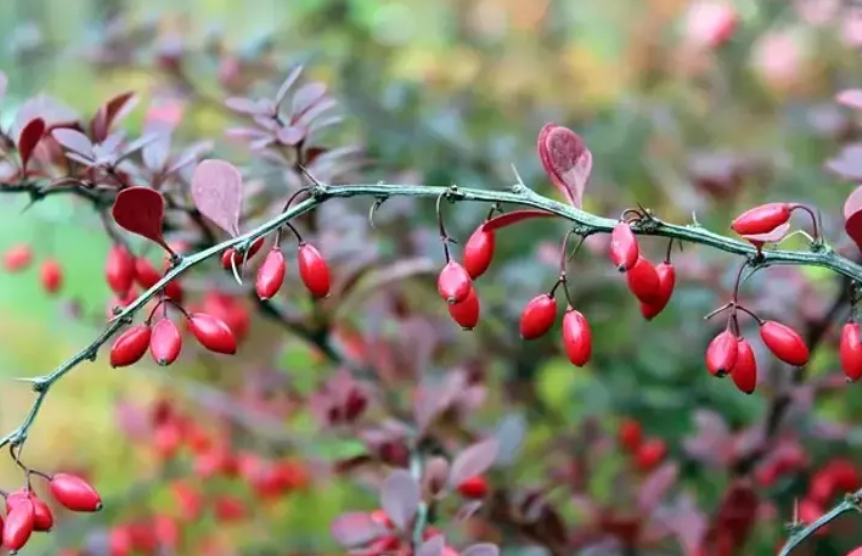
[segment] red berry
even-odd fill
[[[126,526],[118,526],[110,529],[108,542],[109,546],[109,556],[129,556],[134,550],[134,537],[131,528]]]
[[[153,327],[150,342],[150,351],[153,359],[159,366],[167,366],[174,362],[180,354],[182,345],[182,339],[180,331],[174,322],[168,318],[161,318]]]
[[[370,512],[370,517],[372,521],[389,529],[394,528],[394,524],[383,509],[378,509]]]
[[[808,498],[805,498],[798,502],[798,518],[801,523],[805,524],[809,524],[817,520],[824,512],[823,507],[815,501]],[[828,526],[822,526],[814,534],[818,536],[824,535],[828,530]]]
[[[635,465],[642,471],[649,471],[656,467],[665,457],[667,453],[667,448],[666,444],[662,439],[656,438],[651,438],[643,442],[638,449],[635,455]]]
[[[58,473],[51,478],[49,485],[51,493],[55,500],[69,510],[81,512],[94,512],[102,509],[102,502],[100,496],[90,484],[78,476],[64,473]]]
[[[112,367],[122,367],[131,365],[139,361],[143,356],[149,346],[152,333],[150,327],[144,324],[140,324],[130,328],[121,334],[113,343],[110,354],[110,363]]]
[[[736,336],[726,329],[715,337],[707,347],[705,359],[707,368],[712,375],[719,377],[723,377],[730,373],[736,364],[738,352],[738,344]]]
[[[224,354],[235,354],[237,346],[235,336],[229,327],[222,321],[210,315],[203,313],[196,313],[189,316],[189,329],[201,345],[213,352]]]
[[[323,298],[327,296],[330,290],[331,284],[330,274],[328,265],[326,261],[319,251],[314,246],[304,243],[299,246],[297,255],[298,263],[298,269],[301,280],[314,297],[319,298]]]
[[[174,279],[166,284],[163,291],[165,295],[172,300],[178,303],[182,303],[184,296],[184,292],[180,283],[178,279]]]
[[[764,343],[771,352],[780,360],[791,365],[798,366],[805,365],[809,359],[809,350],[804,341],[798,333],[790,327],[774,321],[765,321],[760,327],[760,334]]]
[[[232,267],[231,257],[235,260],[235,264],[237,268],[241,267],[244,259],[247,261],[254,257],[263,245],[264,238],[260,237],[252,243],[246,255],[244,256],[240,254],[233,248],[229,248],[222,253],[221,262],[223,268],[230,270]]]
[[[29,491],[25,487],[20,489],[12,492],[7,496],[5,505],[7,514],[12,511],[16,504],[29,499],[30,495]]]
[[[8,513],[6,519],[2,532],[2,545],[13,552],[20,550],[28,541],[35,527],[35,510],[32,502],[26,495],[16,502]]]
[[[161,279],[162,275],[155,267],[155,266],[146,259],[142,258],[137,258],[135,261],[135,279],[142,288],[146,290],[152,287]]]
[[[472,282],[469,275],[463,266],[451,259],[441,271],[438,277],[437,284],[439,294],[446,302],[451,304],[458,303],[465,300],[472,289]]]
[[[630,226],[627,222],[621,221],[612,230],[610,242],[610,257],[613,264],[617,267],[620,272],[625,272],[634,267],[638,260],[639,256],[639,249],[637,240]]]
[[[239,298],[222,293],[216,292],[209,292],[204,295],[201,307],[201,312],[207,313],[225,322],[231,328],[239,343],[245,338],[249,330],[251,322],[251,317],[248,308]]]
[[[228,495],[224,495],[215,500],[215,515],[218,520],[228,522],[238,520],[245,516],[245,505],[241,499]]]
[[[135,279],[135,259],[125,246],[118,244],[114,244],[110,249],[107,256],[104,270],[106,281],[113,292],[120,296],[125,295],[130,289]]]
[[[286,272],[286,265],[283,253],[276,247],[268,253],[263,263],[257,271],[255,287],[258,297],[263,300],[269,299],[275,296],[281,287],[284,281]]]
[[[842,369],[848,380],[855,381],[862,378],[862,331],[859,324],[854,321],[845,324],[842,330],[840,345],[840,357]]]
[[[23,270],[31,264],[32,260],[32,249],[27,244],[18,244],[8,249],[3,256],[3,264],[5,269],[9,272],[17,272]]]
[[[53,259],[47,259],[42,264],[40,268],[40,280],[43,288],[49,293],[56,293],[62,285],[63,277],[63,272],[61,267],[57,261]]]
[[[557,312],[557,303],[554,297],[548,294],[540,294],[529,301],[525,307],[520,318],[520,334],[523,339],[528,340],[534,339],[542,336],[550,330],[556,320]]]
[[[651,262],[643,257],[638,257],[634,265],[628,269],[626,276],[629,288],[639,301],[650,304],[658,301],[660,293],[660,285],[659,276],[656,269]]]
[[[656,271],[659,281],[658,290],[658,294],[653,302],[647,303],[640,301],[640,309],[644,318],[649,321],[662,312],[667,305],[672,295],[675,285],[675,270],[672,264],[668,262],[663,262],[656,267]]]
[[[182,432],[177,424],[172,422],[168,422],[160,424],[154,429],[152,442],[156,452],[161,458],[167,460],[173,458],[183,441]]]
[[[643,432],[642,425],[637,421],[631,418],[624,418],[620,425],[619,432],[619,443],[629,451],[636,452],[642,443],[643,437]]]
[[[465,330],[471,330],[477,325],[480,314],[480,305],[478,297],[474,289],[471,288],[470,292],[467,298],[459,303],[451,304],[447,304],[448,311],[453,320]]]
[[[493,231],[484,229],[484,226],[479,226],[470,237],[464,247],[463,255],[464,267],[471,279],[475,280],[487,271],[491,263],[493,257],[495,246],[495,235]]]
[[[570,362],[574,365],[580,367],[586,364],[589,360],[591,356],[591,349],[592,345],[590,328],[587,320],[582,313],[569,307],[563,318],[562,326],[564,350]]]
[[[779,226],[789,221],[791,214],[791,205],[784,203],[769,203],[752,208],[746,211],[737,217],[731,224],[731,229],[740,235],[756,235],[769,233]]]
[[[458,492],[465,498],[478,499],[484,498],[487,494],[489,490],[486,479],[482,476],[476,476],[463,481],[457,488]]]
[[[739,390],[747,394],[753,393],[756,387],[757,381],[757,365],[753,350],[748,342],[744,338],[739,338],[737,344],[738,350],[736,363],[730,372],[732,380]]]
[[[34,508],[34,531],[45,532],[50,531],[53,526],[54,521],[52,513],[49,506],[41,499],[31,492],[29,496]]]

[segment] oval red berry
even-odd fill
[[[437,282],[438,291],[441,297],[450,304],[458,303],[465,300],[472,289],[472,282],[469,275],[462,265],[454,261],[449,261],[440,272]]]
[[[764,343],[771,352],[780,360],[791,365],[798,366],[803,366],[808,362],[810,354],[807,346],[801,336],[793,329],[783,324],[773,321],[765,321],[760,328],[760,334]]]
[[[857,322],[847,322],[842,329],[839,352],[842,369],[848,380],[852,381],[856,381],[862,378],[862,330]]]
[[[627,222],[621,221],[614,228],[611,233],[610,244],[610,259],[620,272],[624,272],[634,267],[638,260],[639,256],[639,249],[636,237]]]
[[[591,335],[591,331],[587,320],[582,313],[570,307],[564,316],[562,326],[564,350],[569,361],[576,366],[581,367],[588,363],[591,357],[591,350],[592,346]]]
[[[473,288],[465,299],[459,303],[451,304],[446,304],[451,318],[465,330],[472,330],[478,324],[480,313],[480,305],[478,296]]]
[[[64,473],[58,473],[53,476],[49,483],[50,492],[56,501],[68,509],[73,511],[84,512],[94,512],[102,509],[102,502],[100,496],[92,486],[85,480],[77,476]]]
[[[263,300],[269,299],[275,296],[283,285],[286,273],[286,265],[283,253],[277,247],[268,253],[263,263],[257,271],[255,286],[258,297]]]
[[[299,276],[306,287],[315,298],[324,298],[329,294],[331,283],[330,273],[328,265],[325,259],[319,251],[313,246],[309,244],[303,244],[299,247],[297,255]]]
[[[752,235],[767,234],[779,226],[789,221],[791,214],[791,206],[786,203],[769,203],[752,208],[746,211],[737,217],[731,224],[731,229],[740,235]]]
[[[521,315],[519,328],[521,337],[526,340],[531,340],[542,336],[550,330],[556,320],[557,312],[557,302],[550,294],[541,294],[530,300],[525,307]]]
[[[125,246],[116,244],[110,248],[107,256],[104,270],[106,281],[113,292],[120,296],[125,295],[131,288],[135,279],[135,260],[133,256]]]
[[[658,274],[656,269],[651,262],[643,257],[638,257],[637,261],[626,273],[627,281],[629,288],[639,301],[650,304],[658,302],[660,294],[660,283]]]
[[[161,366],[166,366],[172,364],[178,357],[181,351],[182,345],[182,337],[179,329],[171,319],[167,318],[163,318],[154,325],[150,342],[150,352],[154,361]]]
[[[189,329],[201,345],[212,352],[231,355],[236,353],[237,345],[235,337],[233,333],[226,323],[210,315],[202,313],[196,313],[189,316]]]
[[[486,272],[490,265],[493,257],[495,246],[495,236],[494,232],[490,230],[486,230],[483,226],[479,226],[470,237],[464,247],[463,266],[473,281]]]
[[[756,387],[757,381],[757,365],[754,353],[750,345],[745,339],[738,338],[738,351],[736,363],[730,372],[732,380],[739,390],[747,394],[753,393]]]
[[[110,354],[110,363],[112,367],[122,367],[131,365],[139,361],[143,356],[149,346],[151,335],[151,328],[143,323],[132,327],[121,334],[113,343]]]
[[[711,341],[706,350],[705,360],[707,368],[712,375],[719,377],[723,377],[730,373],[736,364],[738,353],[738,344],[737,337],[728,330],[724,330]]]

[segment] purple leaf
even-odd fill
[[[438,534],[423,542],[415,552],[415,556],[442,556],[445,545],[445,538],[441,535]]]
[[[39,117],[27,123],[23,128],[18,139],[17,147],[21,158],[22,170],[26,171],[28,163],[32,155],[34,150],[43,136],[46,127],[44,120]]]
[[[256,101],[247,98],[235,97],[226,99],[225,104],[226,107],[236,112],[252,115],[261,114],[260,109]]]
[[[592,170],[592,155],[579,135],[564,127],[549,123],[544,126],[540,132],[537,142],[537,151],[546,173],[557,188],[574,207],[581,208],[583,193]]]
[[[483,505],[483,500],[473,500],[468,502],[467,502],[458,509],[455,516],[455,521],[463,521],[468,519],[477,513]]]
[[[836,157],[827,161],[826,166],[829,170],[848,180],[858,180],[862,179],[862,144],[856,143],[844,147]]]
[[[385,528],[381,525],[374,521],[368,513],[360,512],[351,512],[343,514],[335,519],[330,528],[331,534],[339,544],[347,548],[359,546],[365,544],[374,540],[386,533]]]
[[[467,548],[461,552],[461,556],[499,556],[500,552],[499,548],[495,545],[490,543],[478,543],[480,544],[475,544]]]
[[[145,146],[142,151],[142,159],[146,167],[153,172],[161,171],[167,162],[170,153],[171,141],[171,135],[168,133],[164,133],[155,141]]]
[[[837,103],[846,107],[856,110],[862,110],[862,89],[848,89],[839,92],[836,96],[835,99]]]
[[[402,531],[406,530],[418,510],[421,499],[421,487],[408,471],[400,469],[392,472],[386,479],[381,488],[381,506],[397,528]]]
[[[191,187],[191,194],[195,204],[199,211],[225,231],[234,236],[239,235],[239,220],[241,212],[242,198],[242,177],[238,169],[226,161],[215,159],[210,159],[202,162],[195,168],[192,178]]]
[[[146,238],[167,249],[163,236],[164,199],[160,193],[147,187],[131,187],[120,191],[116,198],[112,210],[113,217],[117,224],[128,231]]]
[[[282,83],[278,91],[274,100],[276,106],[280,105],[283,101],[291,87],[293,86],[299,77],[303,70],[303,66],[300,65],[293,69]]]
[[[320,116],[327,111],[335,107],[338,103],[333,98],[327,98],[318,102],[304,113],[296,122],[298,124],[307,127],[311,124],[314,119]]]
[[[651,512],[657,505],[669,490],[677,481],[679,472],[678,465],[674,462],[667,462],[651,473],[643,482],[640,487],[638,494],[638,505],[644,512]]]
[[[201,141],[190,146],[183,151],[171,164],[166,173],[173,173],[194,162],[197,158],[201,157],[211,151],[214,146],[212,141]]]
[[[455,458],[452,464],[449,479],[449,486],[456,487],[468,479],[481,475],[492,466],[499,452],[499,441],[494,437],[479,442],[468,447]]]
[[[116,160],[117,163],[129,157],[138,151],[160,139],[163,134],[160,132],[150,132],[129,143],[123,150],[121,155]]]
[[[429,459],[426,464],[423,475],[423,484],[428,491],[433,495],[438,494],[445,487],[449,473],[449,465],[448,460],[440,456],[436,456]]]
[[[313,82],[305,85],[298,90],[293,97],[291,107],[291,111],[295,117],[300,117],[326,94],[326,85],[321,82]]]
[[[509,466],[514,462],[519,452],[527,431],[527,423],[522,413],[512,413],[503,417],[497,428],[494,436],[499,441],[499,450],[496,460],[496,464],[500,466]]]
[[[60,128],[53,130],[52,135],[57,142],[62,146],[71,151],[79,154],[91,159],[94,157],[93,144],[87,136],[77,130],[66,128]]]
[[[306,136],[306,130],[299,126],[281,127],[277,132],[277,137],[279,142],[285,145],[292,146],[299,144]]]
[[[843,211],[845,218],[845,230],[847,234],[862,251],[862,185],[851,193],[845,202]]]
[[[8,80],[5,74],[0,70],[0,101],[4,96],[8,86]]]

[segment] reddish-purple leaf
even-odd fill
[[[658,504],[666,494],[669,489],[676,483],[679,472],[678,464],[674,462],[667,462],[651,473],[641,484],[638,494],[638,505],[640,509],[647,513],[651,512]]]
[[[8,84],[8,80],[5,74],[0,70],[0,101],[4,97]]]
[[[296,91],[293,97],[291,107],[291,111],[295,118],[301,117],[303,113],[312,107],[316,103],[322,99],[326,92],[326,85],[321,82],[313,82],[305,85]]]
[[[170,165],[166,172],[169,174],[177,171],[198,159],[208,153],[213,149],[214,145],[212,141],[201,141],[186,148]]]
[[[112,210],[113,217],[117,224],[128,231],[146,238],[158,244],[163,247],[167,248],[163,237],[163,221],[165,205],[164,199],[160,193],[147,187],[131,187],[120,191],[116,198]]]
[[[133,108],[137,105],[139,98],[134,91],[129,91],[115,96],[100,107],[90,126],[91,133],[96,141],[103,141],[110,131],[112,125],[130,113]]]
[[[360,546],[380,537],[387,532],[384,527],[372,519],[370,514],[362,512],[350,512],[341,515],[334,520],[330,528],[332,535],[339,544],[347,548]]]
[[[191,194],[195,204],[199,211],[225,231],[234,236],[239,235],[239,221],[241,213],[243,180],[240,171],[231,164],[225,161],[216,159],[210,159],[202,162],[195,168],[192,178],[191,187]]]
[[[71,151],[91,159],[94,157],[93,148],[93,144],[87,136],[77,130],[66,128],[59,128],[52,131],[52,137],[62,146]]]
[[[537,143],[537,151],[543,166],[550,179],[572,205],[581,208],[583,193],[592,170],[592,155],[579,135],[564,127],[549,123],[544,126],[540,132]]]
[[[541,210],[535,209],[526,209],[524,210],[518,210],[502,214],[491,219],[482,224],[482,228],[487,231],[496,230],[505,227],[530,219],[552,217],[556,216],[555,214]]]
[[[22,170],[26,171],[27,166],[35,148],[41,139],[45,131],[45,124],[44,120],[40,118],[36,118],[27,123],[22,129],[18,139],[17,147],[21,158]]]
[[[335,107],[338,103],[333,98],[324,98],[313,105],[312,107],[305,111],[301,118],[297,119],[296,123],[303,126],[307,127],[317,118],[327,111]]]
[[[116,158],[116,163],[118,163],[134,154],[148,145],[153,143],[159,139],[163,134],[160,132],[150,132],[133,141],[124,147],[121,154]]]
[[[456,487],[468,479],[481,475],[492,466],[499,452],[499,441],[492,437],[472,445],[456,456],[452,464],[449,479],[449,486]]]
[[[862,110],[862,89],[848,89],[839,92],[836,96],[835,99],[838,104],[857,110]]]
[[[499,548],[495,545],[490,543],[478,543],[480,544],[475,544],[467,548],[461,552],[461,556],[499,556],[500,552]]]
[[[421,500],[421,487],[408,471],[399,469],[392,472],[385,480],[381,488],[380,502],[383,509],[398,529],[403,531],[408,528],[419,507]]]
[[[281,127],[277,132],[277,137],[280,143],[290,146],[294,146],[300,143],[306,137],[306,130],[300,126]]]
[[[442,535],[438,534],[423,542],[415,552],[415,556],[442,556],[445,545],[445,539]]]
[[[862,210],[862,186],[858,186],[847,198],[843,208],[843,213],[845,220]]]
[[[171,140],[171,135],[168,133],[164,133],[159,136],[157,140],[145,146],[142,151],[142,159],[144,164],[150,171],[155,172],[161,171],[164,167],[170,154]]]
[[[862,180],[862,144],[857,143],[844,146],[837,156],[827,161],[826,168],[847,180]]]
[[[851,193],[846,200],[843,211],[845,219],[845,230],[847,234],[862,251],[862,185]]]
[[[303,70],[303,66],[300,65],[293,69],[282,83],[275,97],[274,101],[277,106],[281,104],[292,86],[293,86],[299,77]]]
[[[261,108],[256,101],[248,98],[234,97],[226,99],[225,106],[233,111],[245,114],[254,115],[260,114],[266,112],[261,112]]]

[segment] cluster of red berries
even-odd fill
[[[54,294],[58,292],[62,286],[63,282],[63,270],[58,261],[53,258],[47,258],[42,261],[39,270],[39,279],[42,287],[48,294]],[[33,258],[33,252],[29,245],[23,244],[19,244],[11,247],[3,254],[3,266],[9,272],[20,272],[25,270],[32,264]]]
[[[124,307],[136,299],[137,294],[134,290],[135,285],[145,290],[151,288],[164,277],[164,272],[159,272],[151,262],[143,257],[135,257],[124,245],[114,244],[108,252],[105,263],[104,274],[107,284],[116,296],[109,308],[109,312],[115,306]],[[164,295],[177,303],[183,302],[184,293],[181,284],[176,280],[172,280],[165,286]],[[166,260],[166,267],[171,264]]]
[[[49,532],[54,525],[54,515],[49,505],[36,494],[29,485],[11,493],[1,493],[5,500],[6,518],[0,517],[0,531],[2,531],[2,546],[6,548],[13,554],[25,546],[34,532]],[[45,477],[48,481],[49,490],[54,500],[66,509],[77,512],[94,512],[101,509],[102,503],[100,496],[87,481],[75,475],[60,473],[49,476],[34,472],[33,474]]]
[[[644,437],[642,425],[636,420],[629,418],[623,418],[618,430],[618,443],[633,459],[633,463],[638,471],[648,472],[656,468],[667,456],[667,446],[664,440],[656,437]]]

